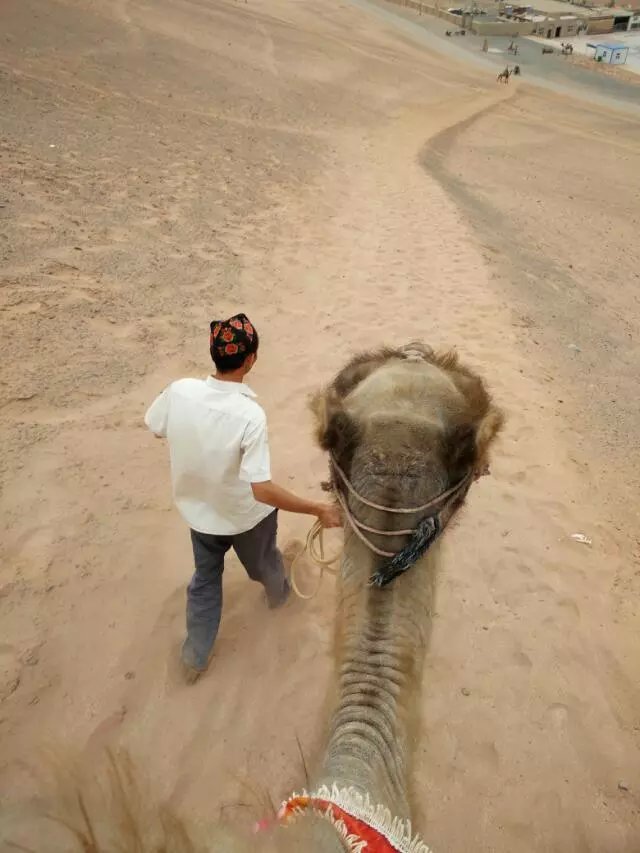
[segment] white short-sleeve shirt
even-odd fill
[[[252,528],[274,511],[272,507],[255,501],[250,483],[266,482],[271,479],[267,425],[265,413],[256,401],[254,392],[244,383],[221,381],[209,376],[206,380],[184,379],[172,383],[157,397],[145,415],[145,423],[156,435],[167,438],[169,444],[174,501],[180,513],[189,526],[198,532],[221,535],[232,535],[244,532]]]

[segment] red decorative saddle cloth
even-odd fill
[[[410,821],[392,816],[386,807],[372,804],[368,795],[364,795],[352,788],[341,789],[334,784],[331,789],[325,786],[312,793],[295,794],[283,803],[277,815],[277,822],[285,825],[306,812],[312,811],[331,822],[344,841],[346,850],[350,853],[432,853],[418,835],[413,835]],[[271,822],[263,821],[256,826],[256,831],[267,828]]]

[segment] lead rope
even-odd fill
[[[304,547],[293,560],[290,567],[290,581],[295,594],[302,600],[309,600],[315,597],[319,591],[325,571],[333,575],[337,575],[337,570],[334,566],[340,559],[342,555],[342,550],[331,558],[325,558],[323,527],[318,519],[309,529]],[[319,575],[315,589],[310,593],[304,593],[300,590],[297,580],[297,567],[299,562],[307,552],[310,557],[319,568]]]

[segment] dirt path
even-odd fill
[[[39,20],[32,42],[51,43],[59,26],[68,33],[63,56],[19,54],[33,14],[13,6],[13,88],[3,94],[3,158],[11,168],[9,229],[2,306],[8,334],[3,382],[2,623],[5,627],[0,797],[16,802],[32,794],[32,780],[17,761],[51,739],[83,750],[88,761],[106,744],[129,747],[158,792],[194,819],[249,821],[260,788],[278,800],[304,779],[296,737],[309,757],[318,745],[329,666],[334,593],[328,581],[315,601],[270,614],[233,560],[227,570],[223,624],[210,674],[193,688],[182,686],[175,666],[190,559],[188,538],[170,504],[165,451],[140,424],[146,402],[172,377],[206,372],[206,333],[209,317],[243,307],[261,330],[264,347],[253,384],[269,414],[276,477],[302,492],[316,490],[326,464],[310,440],[304,398],[356,349],[420,336],[435,346],[453,344],[486,375],[509,420],[492,477],[476,486],[464,517],[449,537],[438,617],[424,690],[424,722],[417,763],[422,811],[420,829],[436,851],[635,851],[638,847],[638,635],[635,611],[620,619],[613,580],[629,578],[629,541],[612,530],[593,499],[597,484],[575,455],[572,416],[552,405],[544,358],[534,360],[521,340],[522,322],[464,213],[420,162],[427,140],[487,110],[507,109],[506,93],[463,69],[446,68],[352,9],[276,3],[257,10],[248,5],[163,2],[161,11],[136,2],[115,5],[113,18],[78,0]],[[102,33],[105,54],[69,74],[75,45],[89,33]],[[282,518],[282,540],[305,533],[304,520]],[[570,540],[575,531],[593,536],[592,549]]]

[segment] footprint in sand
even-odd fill
[[[470,767],[474,767],[481,773],[487,772],[491,774],[497,774],[500,767],[500,756],[494,741],[490,740],[479,741],[465,746],[465,760]]]
[[[19,688],[22,667],[16,650],[13,646],[3,643],[0,647],[0,702],[2,702],[14,693]]]
[[[562,703],[553,703],[548,706],[544,714],[545,720],[550,727],[560,732],[565,730],[568,724],[569,712],[568,706]]]
[[[574,624],[580,621],[581,614],[577,602],[572,598],[566,597],[561,599],[557,602],[557,606],[563,610],[563,620],[570,619]]]
[[[123,704],[119,709],[105,718],[98,724],[90,735],[87,741],[87,748],[102,747],[106,742],[110,740],[112,734],[120,728],[126,717],[128,709]]]

